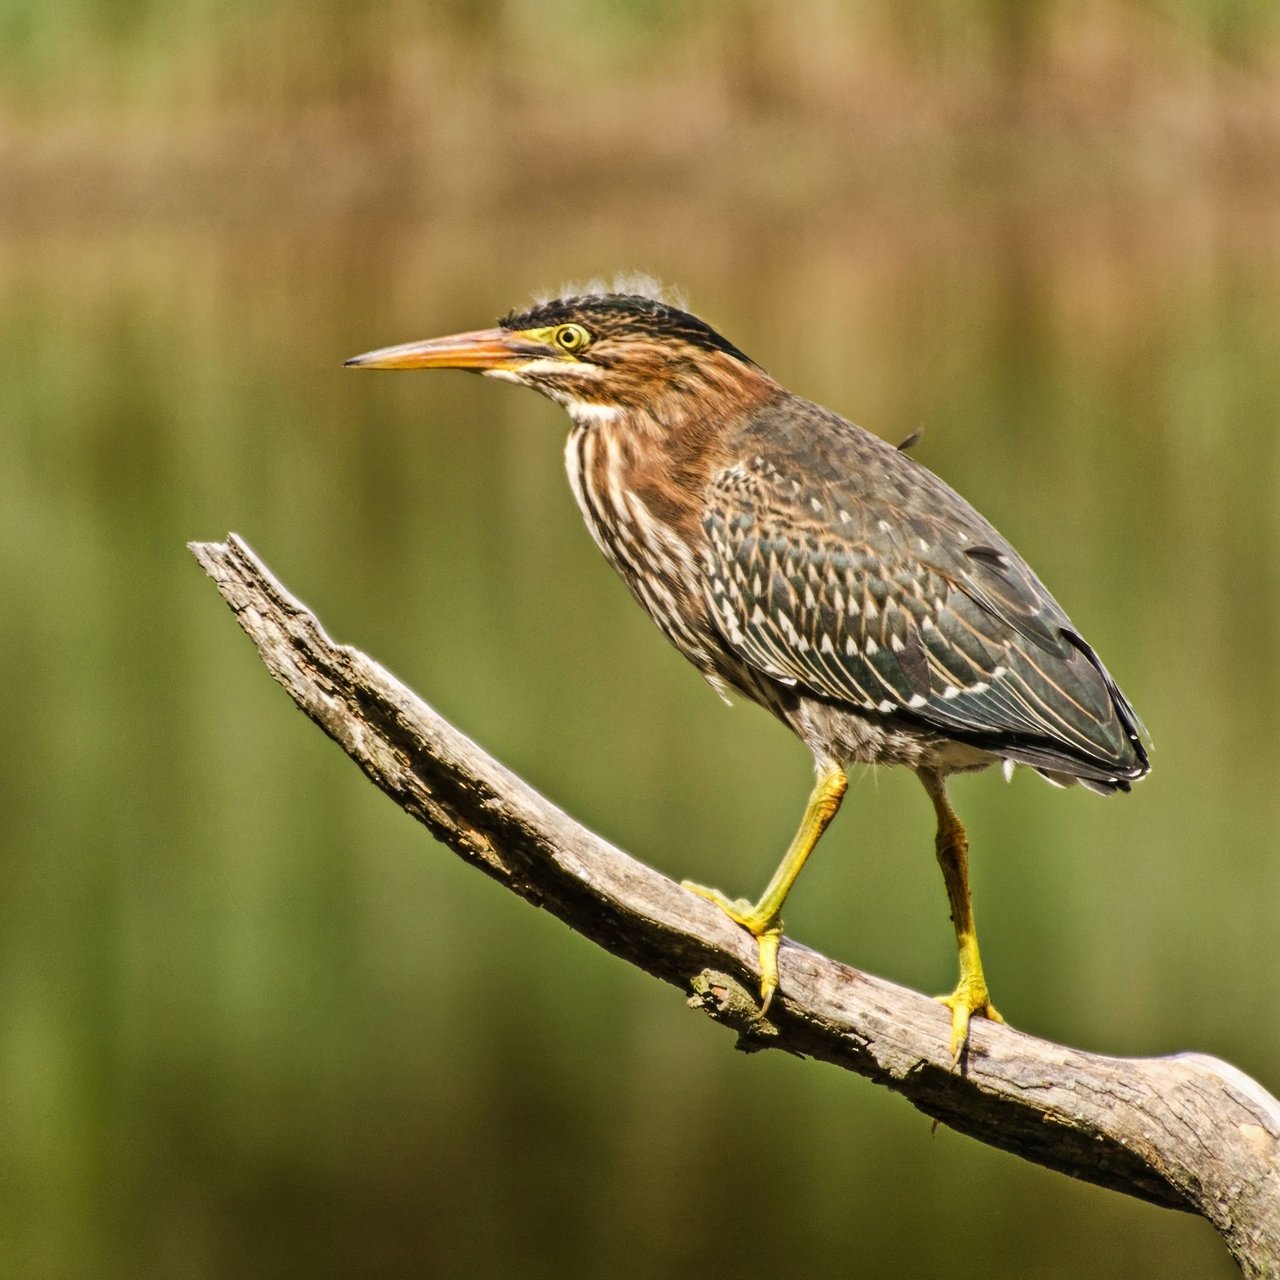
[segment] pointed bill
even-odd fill
[[[497,328],[475,331],[380,349],[345,360],[345,366],[381,369],[462,369],[482,371],[519,369],[533,360],[554,354],[550,348],[513,331]]]

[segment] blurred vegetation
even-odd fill
[[[561,416],[529,393],[459,376],[354,375],[339,366],[354,351],[474,325],[563,280],[644,267],[686,287],[694,307],[788,384],[894,440],[924,424],[918,456],[969,496],[1027,555],[1122,681],[1152,729],[1155,773],[1127,799],[1055,792],[1031,776],[961,780],[954,798],[971,829],[986,958],[999,1007],[1027,1030],[1111,1053],[1215,1052],[1277,1087],[1276,813],[1280,704],[1280,378],[1280,14],[1267,4],[594,4],[0,3],[0,328],[7,341],[0,399],[1,668],[0,1274],[20,1276],[787,1274],[1199,1278],[1233,1273],[1207,1225],[1037,1171],[940,1130],[876,1088],[800,1062],[738,1054],[678,1000],[444,856],[286,705],[182,544],[237,528],[342,639],[370,651],[566,808],[664,870],[746,893],[760,887],[799,813],[809,775],[806,753],[756,709],[723,706],[665,646],[591,547],[560,472]],[[913,987],[949,989],[954,958],[924,798],[908,776],[864,775],[789,909],[791,936]]]
[[[1262,1],[972,0],[948,6],[917,0],[891,5],[811,0],[798,9],[761,0],[691,5],[677,0],[548,0],[537,5],[446,0],[373,4],[181,0],[165,3],[92,0],[1,0],[0,147],[12,209],[46,209],[50,191],[84,211],[251,217],[263,187],[290,217],[336,213],[418,213],[514,202],[545,186],[630,191],[656,181],[690,181],[700,188],[744,184],[755,165],[769,167],[773,181],[748,184],[751,200],[772,206],[802,202],[834,184],[871,197],[909,183],[945,180],[971,186],[1181,185],[1192,165],[1202,179],[1274,187],[1280,163],[1280,8]],[[752,165],[742,165],[741,139],[749,134]]]

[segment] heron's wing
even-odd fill
[[[850,485],[792,480],[784,463],[761,456],[719,472],[708,486],[703,520],[707,602],[726,643],[743,660],[768,675],[868,713],[896,715],[1030,763],[1111,782],[1146,771],[1135,757],[1136,718],[1099,661],[1025,563],[972,508],[923,468],[888,450],[905,470],[880,483],[873,502]],[[923,485],[931,492],[912,496],[911,485]]]

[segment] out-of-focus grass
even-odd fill
[[[1115,184],[1168,188],[1189,181],[1271,188],[1280,180],[1280,19],[1276,5],[1079,3],[1011,3],[781,6],[762,0],[696,6],[668,0],[606,5],[580,0],[473,4],[201,3],[7,3],[0,10],[5,75],[0,83],[0,155],[6,174],[6,216],[46,217],[53,208],[240,219],[259,213],[264,186],[280,214],[428,212],[517,201],[533,190],[558,189],[569,206],[584,180],[622,196],[655,183],[740,188],[744,147],[765,163],[738,197],[787,210],[844,189],[872,198],[946,178],[973,187],[1047,187],[1059,194]]]

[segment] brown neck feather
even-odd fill
[[[637,405],[625,407],[618,418],[600,428],[613,434],[623,471],[622,483],[637,495],[658,520],[677,527],[691,539],[701,521],[702,495],[710,476],[731,462],[723,443],[728,432],[738,421],[783,393],[781,387],[760,369],[718,352],[700,362],[697,372],[684,375],[678,369],[663,379],[660,392]]]

